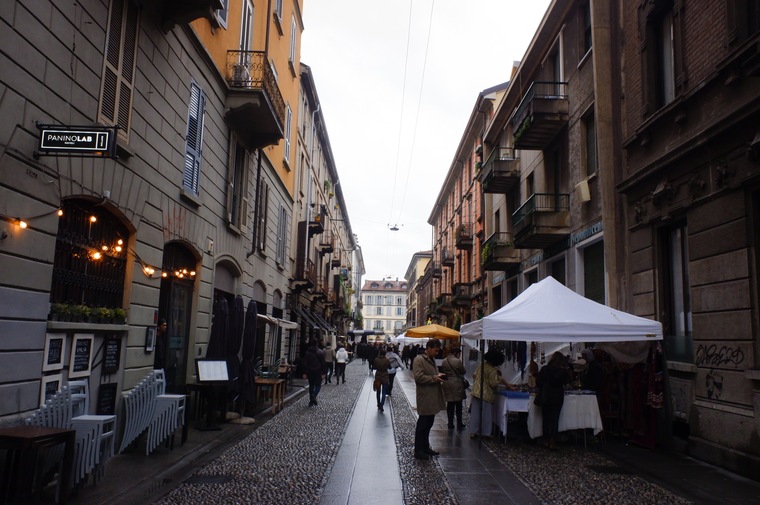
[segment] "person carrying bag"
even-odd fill
[[[454,418],[456,415],[457,423],[457,428],[462,429],[466,427],[462,419],[462,403],[466,396],[466,390],[470,385],[464,377],[465,371],[464,365],[460,359],[461,353],[461,349],[455,346],[443,362],[441,368],[446,375],[446,380],[443,384],[443,389],[447,404],[448,424],[448,429],[454,429]]]

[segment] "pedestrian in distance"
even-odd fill
[[[346,365],[348,361],[349,357],[347,350],[343,346],[342,344],[339,344],[336,353],[335,357],[336,361],[335,366],[335,372],[336,384],[343,383],[345,384],[345,375]]]
[[[431,448],[429,442],[429,435],[435,419],[435,415],[446,407],[442,384],[445,380],[446,375],[438,372],[434,358],[441,348],[441,342],[438,338],[428,340],[424,353],[416,356],[413,362],[413,375],[416,386],[416,398],[418,417],[415,432],[414,457],[418,459],[425,460],[440,453]]]
[[[309,391],[310,401],[309,406],[317,406],[317,396],[321,388],[322,381],[325,375],[325,369],[324,354],[323,350],[318,347],[318,343],[316,339],[312,337],[309,347],[306,352],[305,358],[306,366],[306,370],[309,386]]]
[[[373,365],[375,372],[374,386],[376,391],[377,405],[379,411],[384,413],[384,406],[389,380],[389,375],[388,371],[391,365],[386,355],[385,349],[378,349],[378,355],[375,359]]]
[[[490,349],[483,357],[483,364],[478,366],[473,376],[473,380],[471,401],[470,438],[475,438],[479,436],[485,439],[491,439],[493,406],[496,397],[499,384],[503,385],[511,389],[511,385],[501,377],[501,372],[497,369],[505,362],[505,356],[499,351],[495,349]]]
[[[454,429],[454,419],[456,415],[457,428],[462,429],[466,427],[462,419],[462,405],[463,401],[466,397],[466,392],[464,384],[464,375],[466,372],[463,364],[460,358],[461,354],[460,348],[454,347],[446,358],[442,362],[441,370],[447,375],[447,381],[443,384],[443,388],[447,403],[448,429]]]
[[[388,371],[389,377],[389,382],[387,391],[387,395],[391,397],[395,378],[397,371],[403,367],[401,359],[395,351],[394,346],[388,346],[386,352],[386,356],[390,363],[390,367]]]
[[[368,374],[372,375],[373,367],[375,358],[377,358],[379,352],[379,348],[375,345],[370,345],[367,350],[367,358],[369,370]]]
[[[326,373],[325,384],[331,383],[331,379],[333,375],[334,367],[335,352],[331,345],[332,344],[328,341],[323,349],[326,369]]]

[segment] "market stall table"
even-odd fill
[[[530,395],[528,392],[514,391],[499,391],[495,398],[493,412],[493,422],[504,436],[506,439],[507,433],[507,420],[509,412],[529,412],[530,400]]]
[[[560,415],[558,429],[561,433],[563,431],[592,428],[595,436],[602,431],[603,427],[596,396],[593,392],[581,391],[570,391],[565,393],[564,401]],[[531,396],[527,423],[528,433],[532,439],[542,436],[543,432],[542,423],[542,412],[540,407],[533,405],[534,396]]]

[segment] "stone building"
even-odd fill
[[[296,261],[296,223],[303,209],[295,208],[300,151],[299,112],[301,92],[300,43],[302,2],[265,2],[261,7],[248,0],[214,0],[187,2],[116,0],[67,3],[18,0],[5,3],[1,11],[4,47],[15,48],[3,57],[0,105],[5,120],[0,130],[0,265],[6,273],[0,287],[0,420],[11,423],[39,405],[46,391],[64,385],[72,374],[90,378],[93,409],[107,389],[118,411],[118,392],[130,389],[156,365],[154,346],[157,321],[168,320],[164,365],[170,390],[184,391],[184,385],[195,380],[194,358],[206,356],[214,308],[222,300],[252,302],[258,317],[255,357],[267,364],[298,355],[299,332],[289,320],[298,318],[289,304]],[[343,200],[335,200],[334,211],[347,220]],[[350,272],[354,255],[347,255],[340,265]]]
[[[408,282],[404,280],[395,280],[383,279],[381,280],[365,280],[361,290],[362,294],[362,313],[365,331],[372,330],[378,339],[385,341],[400,334],[406,321],[407,297]]]
[[[414,254],[405,275],[408,283],[406,307],[406,323],[403,328],[403,330],[425,324],[418,296],[423,287],[420,282],[424,275],[425,270],[432,256],[432,251],[421,251]]]

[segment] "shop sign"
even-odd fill
[[[116,157],[116,127],[88,127],[57,125],[38,125],[40,132],[40,141],[38,150],[35,152],[35,156],[58,156],[81,157]]]

